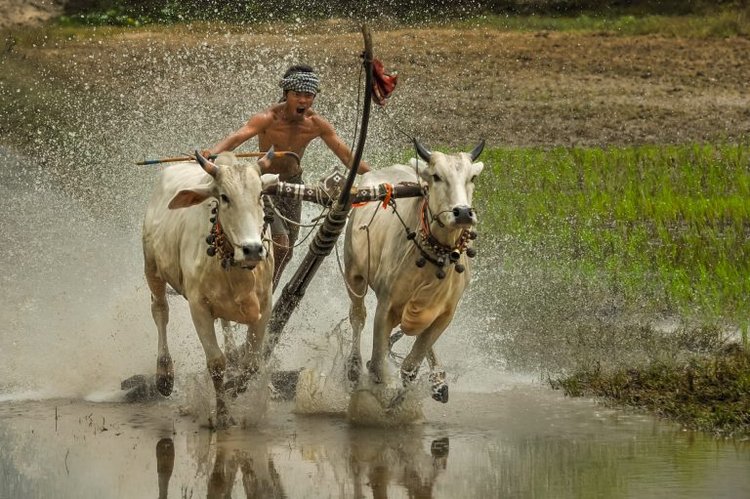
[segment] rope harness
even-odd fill
[[[405,230],[407,239],[415,245],[421,255],[414,263],[420,268],[424,267],[428,261],[437,267],[436,276],[440,280],[446,277],[445,267],[452,265],[457,273],[465,272],[465,266],[459,262],[462,254],[466,253],[467,257],[472,258],[476,256],[476,250],[470,246],[471,242],[476,239],[477,234],[474,230],[463,229],[455,245],[451,246],[446,245],[437,240],[430,229],[428,218],[429,208],[428,203],[429,195],[425,188],[425,193],[420,209],[419,233],[407,227],[397,210],[395,200],[391,204],[393,210]],[[443,227],[444,226],[437,217],[430,217]]]

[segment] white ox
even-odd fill
[[[271,233],[265,233],[264,214],[261,195],[264,184],[276,180],[277,176],[265,175],[261,178],[259,166],[238,161],[232,153],[222,153],[213,164],[199,156],[200,163],[180,163],[165,169],[148,205],[143,226],[143,246],[146,279],[151,292],[151,310],[158,332],[158,350],[156,384],[160,393],[167,396],[171,393],[174,381],[173,363],[167,345],[167,327],[169,311],[166,295],[167,283],[187,299],[192,319],[205,353],[208,367],[216,393],[217,424],[224,425],[228,420],[224,397],[227,359],[218,345],[214,328],[216,318],[248,325],[246,345],[230,357],[239,359],[240,385],[256,370],[260,361],[260,349],[271,310],[273,257],[266,245]],[[214,248],[209,250],[209,240]]]
[[[471,205],[475,178],[483,168],[483,163],[475,161],[483,149],[483,141],[470,153],[445,154],[429,151],[415,141],[418,153],[428,164],[412,162],[411,166],[397,165],[363,175],[358,187],[420,181],[427,185],[427,196],[423,198],[404,198],[397,201],[397,214],[374,203],[354,210],[347,226],[345,241],[345,277],[351,302],[349,317],[353,331],[353,348],[348,360],[348,379],[357,382],[361,368],[360,337],[366,317],[364,298],[369,286],[376,293],[377,305],[374,321],[372,359],[368,364],[372,379],[376,382],[383,382],[385,358],[391,347],[391,331],[398,325],[404,334],[418,336],[401,366],[401,376],[404,383],[412,381],[416,376],[420,365],[426,356],[431,369],[430,378],[433,384],[433,398],[443,402],[448,401],[448,388],[445,382],[445,374],[432,349],[434,343],[451,322],[458,303],[470,279],[470,264],[466,254],[474,255],[469,243],[476,235],[471,229],[478,221]]]

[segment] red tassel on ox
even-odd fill
[[[394,72],[393,74],[386,73],[382,62],[377,59],[373,59],[373,91],[372,98],[375,103],[381,106],[384,106],[387,98],[391,95],[397,83],[397,79],[398,75]]]

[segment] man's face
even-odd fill
[[[303,115],[312,105],[315,98],[315,94],[308,92],[299,92],[292,90],[287,92],[286,100],[288,108],[296,114]]]

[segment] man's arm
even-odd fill
[[[226,151],[232,151],[243,143],[261,133],[272,122],[272,115],[266,111],[252,116],[247,123],[205,152],[212,156]]]
[[[322,119],[321,118],[320,125],[322,128],[322,132],[320,136],[328,147],[342,162],[348,169],[353,159],[353,154],[349,148],[338,136],[330,123]],[[370,171],[370,167],[365,161],[361,160],[356,173],[361,174],[366,173]]]

